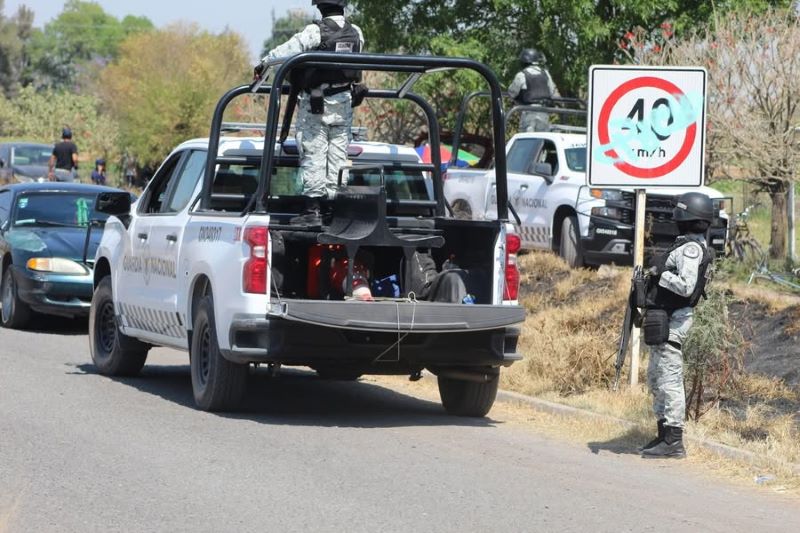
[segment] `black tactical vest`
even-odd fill
[[[342,28],[329,17],[315,22],[320,27],[321,39],[320,45],[314,50],[323,52],[346,53],[361,53],[361,44],[358,31],[347,21]],[[361,81],[361,71],[357,70],[330,68],[306,68],[304,69],[294,69],[290,78],[291,84],[296,88],[303,90],[309,90],[325,84],[340,85]]]
[[[714,258],[714,251],[706,245],[699,243],[703,251],[703,255],[698,270],[697,280],[693,293],[687,297],[681,296],[658,284],[659,279],[655,277],[650,278],[647,294],[647,309],[662,309],[671,313],[675,310],[688,307],[693,308],[698,304],[701,296],[705,297],[705,288],[713,273],[712,265]],[[653,258],[653,266],[657,266],[660,272],[664,271],[667,260],[672,252],[692,242],[680,236],[675,244],[662,254]]]
[[[521,104],[528,105],[533,104],[544,98],[551,98],[551,94],[549,84],[549,79],[546,73],[542,70],[535,74],[526,69],[523,72],[526,82],[526,89],[520,92],[517,98],[517,102]]]

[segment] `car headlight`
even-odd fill
[[[61,258],[30,258],[27,263],[27,268],[33,271],[72,275],[84,275],[89,273],[88,269],[80,263],[69,259]]]
[[[623,213],[621,209],[613,207],[595,207],[591,209],[591,216],[602,218],[617,220],[622,220],[623,216]]]
[[[623,201],[623,195],[622,191],[614,189],[590,189],[590,194],[593,198],[606,200],[609,201]]]

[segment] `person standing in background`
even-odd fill
[[[60,169],[68,171],[71,177],[70,181],[74,181],[77,179],[78,161],[78,150],[77,146],[72,140],[73,135],[69,126],[62,129],[62,141],[55,144],[49,163],[48,180],[53,181],[57,180],[55,169]]]
[[[92,182],[97,185],[106,185],[106,165],[105,160],[101,158],[96,160],[95,165],[95,169],[92,173],[91,178]]]

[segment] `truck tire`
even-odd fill
[[[100,282],[94,292],[90,309],[89,330],[90,351],[93,362],[101,374],[111,376],[133,376],[140,372],[145,363],[150,345],[125,335],[119,330],[116,317],[110,276],[106,276]]]
[[[570,268],[580,268],[584,266],[583,256],[581,248],[577,219],[575,216],[567,216],[562,222],[559,251],[559,255],[567,263]]]
[[[208,295],[201,299],[194,317],[190,355],[191,380],[195,402],[198,408],[207,411],[222,411],[235,409],[241,402],[245,392],[249,365],[232,363],[224,358],[219,349],[214,314],[213,297]]]
[[[476,382],[442,377],[438,377],[438,386],[442,403],[447,413],[454,416],[477,417],[483,417],[490,411],[496,398],[499,381],[499,375],[487,382]]]
[[[6,268],[0,286],[0,296],[2,303],[1,321],[3,327],[11,329],[23,329],[28,325],[32,317],[33,313],[29,306],[23,301],[19,297],[17,285],[10,264]]]

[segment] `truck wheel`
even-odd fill
[[[486,415],[492,407],[496,397],[499,381],[499,376],[494,377],[490,382],[477,382],[441,377],[437,377],[441,401],[447,413],[455,416],[482,417]]]
[[[580,268],[584,266],[583,256],[580,243],[580,239],[577,220],[575,216],[568,216],[562,221],[561,236],[559,250],[559,256],[565,260],[569,267],[574,268]]]
[[[111,276],[106,276],[100,282],[94,292],[90,309],[89,330],[90,351],[93,362],[101,374],[112,376],[130,376],[138,374],[144,365],[148,354],[149,345],[123,334],[119,329],[116,318],[112,293]]]
[[[1,315],[3,327],[11,329],[21,329],[26,327],[30,321],[32,316],[32,311],[28,305],[19,298],[17,285],[9,263],[5,270],[0,288],[0,293],[2,296],[2,311]]]
[[[209,295],[201,299],[194,317],[190,357],[192,386],[196,405],[202,410],[211,411],[221,411],[234,409],[240,404],[245,392],[249,365],[232,363],[224,358],[219,349],[214,314],[213,298]]]

